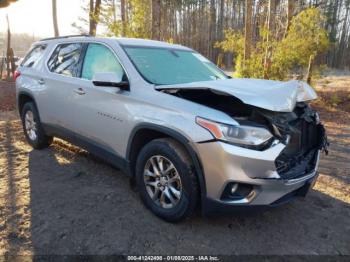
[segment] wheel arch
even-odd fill
[[[200,159],[198,155],[189,142],[188,138],[176,131],[167,127],[161,126],[154,124],[144,123],[136,126],[132,131],[129,138],[127,147],[126,156],[129,165],[128,168],[128,172],[133,179],[135,172],[135,165],[138,154],[144,145],[153,140],[159,138],[163,138],[168,137],[172,138],[181,144],[189,155],[194,165],[196,173],[200,187],[200,193],[202,201],[205,198],[206,194],[205,179]]]
[[[23,91],[22,91],[18,93],[17,100],[17,108],[20,116],[22,114],[22,110],[24,105],[28,102],[33,102],[37,110],[38,108],[36,102],[34,98],[30,93]]]

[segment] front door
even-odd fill
[[[126,76],[124,71],[116,56],[110,48],[102,44],[95,43],[88,44],[82,66],[81,77],[74,88],[80,91],[73,94],[74,108],[73,114],[74,118],[73,128],[81,135],[89,139],[106,150],[117,155],[121,155],[121,150],[125,141],[125,131],[123,127],[126,123],[127,119],[127,106],[130,95],[130,91],[124,91],[114,87],[107,87],[95,86],[92,82],[93,77],[96,73],[111,72],[119,74],[126,80]]]

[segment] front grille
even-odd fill
[[[304,120],[302,122],[302,131],[301,144],[302,142],[301,150],[304,150],[302,151],[307,152],[314,148],[319,146],[320,135],[319,128],[320,130],[320,126],[319,125],[312,122],[310,123]]]
[[[317,124],[314,122],[309,122],[303,119],[299,119],[291,124],[293,131],[289,133],[290,138],[288,143],[285,148],[277,158],[275,161],[276,169],[278,173],[282,179],[293,179],[301,177],[313,171],[315,167],[317,160],[317,155],[320,144],[322,140],[321,134],[322,126],[321,124]]]
[[[328,151],[327,148],[329,144],[327,140],[326,132],[324,126],[320,123],[318,114],[305,102],[296,103],[295,109],[291,112],[276,112],[260,109],[256,109],[250,120],[266,126],[274,136],[277,139],[286,145],[286,146],[275,161],[276,170],[280,177],[280,179],[292,179],[304,176],[315,170],[319,150],[323,150],[327,155]]]
[[[317,155],[318,149],[313,149],[315,150],[312,150],[308,153],[304,155],[301,154],[296,156],[292,158],[286,158],[284,154],[281,154],[276,160],[276,168],[278,173],[282,179],[286,179],[287,180],[302,177],[308,174],[314,170],[316,165],[317,159]]]

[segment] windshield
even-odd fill
[[[228,77],[218,68],[214,64],[204,57],[196,52],[184,50],[160,48],[148,47],[136,47],[126,46],[124,48],[129,57],[140,73],[147,81],[157,85],[167,85],[185,83],[200,81],[206,81],[220,79],[227,79]]]

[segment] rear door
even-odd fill
[[[75,94],[81,92],[79,88],[79,79],[81,72],[81,68],[85,46],[83,43],[73,42],[75,43],[66,43],[58,44],[54,49],[47,63],[47,68],[49,72],[46,77],[42,77],[42,85],[45,85],[47,97],[42,103],[46,117],[45,122],[52,125],[66,129],[70,131],[74,131],[74,120],[75,122],[74,110],[76,110],[75,101]]]
[[[26,56],[20,66],[18,70],[20,71],[21,75],[16,82],[18,92],[18,90],[34,94],[36,95],[35,99],[38,100],[40,99],[40,95],[43,88],[42,83],[42,72],[39,67],[43,64],[40,62],[44,59],[44,55],[47,50],[47,44],[38,44],[33,47]],[[37,106],[39,106],[39,112],[41,111],[40,108],[41,104],[37,103]],[[36,101],[39,102],[41,101]]]

